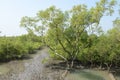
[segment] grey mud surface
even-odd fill
[[[60,75],[61,75],[63,71],[57,70],[53,70],[49,67],[46,67],[47,64],[50,64],[48,63],[43,63],[43,61],[45,58],[49,58],[49,54],[48,54],[46,49],[41,50],[37,51],[37,53],[30,59],[23,61],[12,61],[8,63],[6,64],[8,64],[7,67],[10,68],[9,72],[5,74],[0,74],[0,80],[60,80]]]
[[[61,77],[65,71],[64,66],[51,66],[52,63],[56,63],[57,62],[56,60],[54,61],[49,58],[49,56],[48,52],[46,48],[45,48],[41,50],[38,50],[36,54],[31,54],[30,59],[20,60],[11,61],[7,63],[6,63],[1,64],[0,62],[0,80],[1,80],[87,80],[83,78],[83,79],[82,78],[82,77],[81,75],[81,79],[80,79],[80,75],[68,74],[65,79],[62,79]],[[117,78],[117,80],[120,80],[120,78]],[[45,60],[48,59],[48,61]],[[90,80],[90,79],[86,79],[88,80]],[[82,72],[81,74],[83,75]],[[97,80],[99,79],[94,79]],[[92,78],[91,80],[93,80]]]

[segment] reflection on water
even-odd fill
[[[110,80],[109,76],[107,72],[103,71],[91,70],[85,69],[83,70],[76,70],[76,71],[71,73],[67,75],[66,80]]]

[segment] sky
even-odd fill
[[[15,36],[25,34],[27,33],[25,29],[24,28],[20,28],[20,21],[22,17],[27,16],[31,17],[36,15],[36,14],[39,10],[43,10],[53,5],[57,6],[56,7],[61,9],[62,10],[69,10],[75,5],[82,4],[86,4],[88,7],[95,6],[95,2],[100,0],[0,0],[0,32],[1,30],[0,37],[1,35],[4,36],[2,35],[11,36]],[[102,20],[100,24],[102,27],[104,31],[106,31],[111,28],[112,28],[112,22],[118,15],[116,14],[111,17],[106,17],[102,18]]]

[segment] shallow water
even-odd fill
[[[76,70],[76,71],[69,74],[67,76],[65,80],[111,80],[107,72],[106,71],[92,70],[88,69],[84,69],[82,70]]]

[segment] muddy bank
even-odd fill
[[[32,54],[31,53],[30,58],[22,60],[14,61],[9,62],[4,64],[0,64],[0,80],[63,80],[65,79],[61,78],[64,73],[66,70],[66,63],[62,61],[56,60],[51,60],[49,57],[49,55],[47,49],[45,48],[46,49],[38,50],[36,54]],[[74,76],[74,73],[72,78],[71,77],[71,71],[67,71],[69,72],[67,73],[69,77],[66,77],[65,80],[71,80],[69,79],[74,80],[76,78],[78,79],[75,80],[80,80],[80,79],[76,77],[76,74]],[[76,67],[75,68],[79,70],[83,70],[80,72],[86,72],[84,71],[85,67],[81,65],[76,65]],[[87,69],[86,73],[88,74],[89,71]],[[120,80],[119,76],[117,79],[118,80]],[[82,73],[81,73],[82,75],[84,74]],[[45,60],[47,59],[48,61]],[[96,80],[98,79],[93,79]],[[74,72],[74,70],[72,71]],[[79,76],[81,76],[80,74]],[[102,80],[102,78],[100,79]]]
[[[3,66],[4,65],[5,70],[8,69],[7,71],[2,71],[4,72],[3,74],[1,70],[0,79],[1,80],[60,80],[60,76],[63,72],[65,70],[54,69],[54,70],[50,67],[46,67],[49,63],[47,62],[43,63],[43,61],[46,57],[49,61],[50,60],[49,57],[49,53],[48,55],[47,49],[44,49],[40,51],[37,51],[37,53],[31,57],[31,59],[19,61],[12,61],[8,63],[4,64],[6,65],[2,64],[0,66]]]

